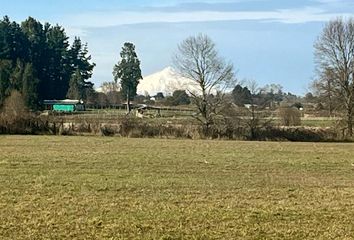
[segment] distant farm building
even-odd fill
[[[244,107],[248,109],[252,109],[253,107],[253,109],[258,108],[258,105],[254,104],[244,104]]]
[[[44,100],[44,103],[43,101],[46,110],[48,110],[60,112],[68,112],[83,111],[85,110],[85,106],[83,102],[79,100],[73,100],[68,99],[64,100]]]

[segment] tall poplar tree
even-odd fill
[[[143,79],[140,67],[140,61],[136,53],[134,44],[126,42],[122,48],[120,55],[121,59],[114,67],[113,71],[114,81],[117,83],[119,80],[121,87],[123,96],[125,96],[127,101],[127,111],[129,114],[131,110],[130,106],[130,102],[137,94],[137,88],[139,81]]]

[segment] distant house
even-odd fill
[[[254,104],[244,104],[244,107],[248,109],[254,108],[258,108],[258,105]]]
[[[44,100],[43,104],[44,104],[46,110],[48,110],[60,112],[68,112],[83,111],[85,110],[85,106],[83,102],[84,101],[78,100],[64,99],[66,100]]]

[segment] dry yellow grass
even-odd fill
[[[354,239],[354,166],[354,144],[273,143],[263,142],[209,141],[140,139],[85,137],[9,136],[0,136],[0,239]]]

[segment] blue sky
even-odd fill
[[[32,0],[0,0],[0,15],[7,15],[13,20],[20,22],[30,16],[44,22],[57,23],[64,26],[69,36],[79,36],[89,44],[89,50],[97,66],[92,80],[97,87],[104,81],[112,81],[112,67],[119,59],[119,52],[124,42],[129,41],[136,45],[138,54],[141,60],[143,75],[148,75],[171,65],[171,59],[176,49],[177,44],[187,37],[201,33],[207,34],[214,40],[221,55],[234,64],[239,80],[248,79],[255,79],[260,86],[271,83],[278,83],[284,86],[284,90],[299,94],[304,94],[315,75],[313,56],[313,44],[326,22],[337,17],[349,17],[354,16],[354,0],[348,0],[197,0],[152,0],[148,1],[138,0]]]

